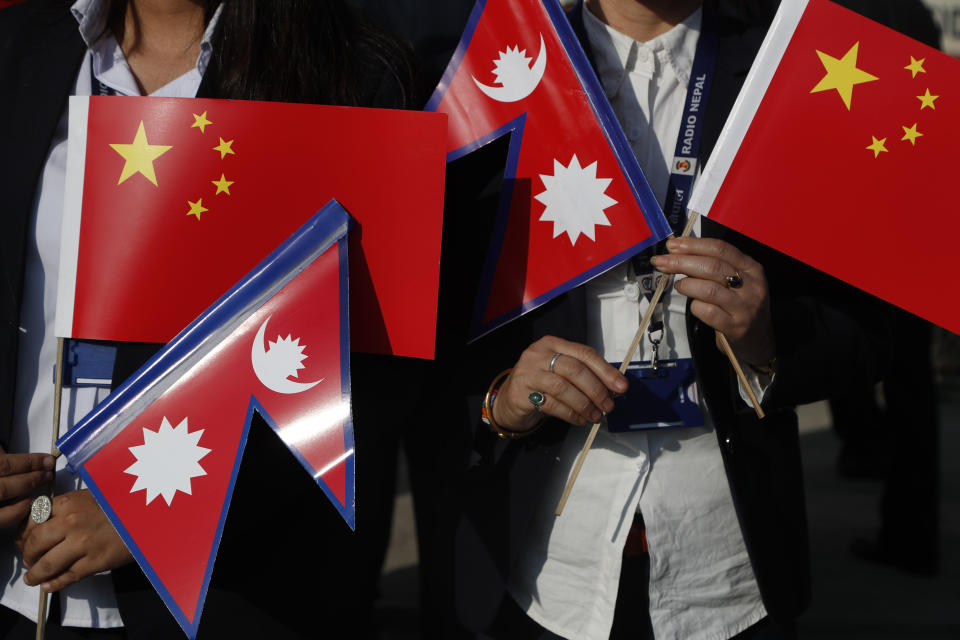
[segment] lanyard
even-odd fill
[[[707,22],[707,12],[704,8],[703,23],[688,85],[685,106],[670,174],[667,193],[664,205],[664,212],[675,235],[680,236],[686,221],[686,206],[696,173],[697,163],[708,97],[712,84],[717,58],[717,35]]]
[[[686,207],[696,174],[698,157],[708,98],[716,68],[718,37],[712,23],[712,17],[705,2],[701,27],[687,89],[685,102],[663,209],[675,237],[681,235],[686,222]],[[656,248],[642,253],[632,259],[633,271],[639,275],[654,272],[654,277],[649,278],[652,286],[643,292],[649,302],[661,276],[655,273],[650,264],[650,257],[655,253],[663,253],[664,247],[659,243]],[[651,320],[648,330],[648,336],[656,354],[664,326],[662,299]],[[653,337],[656,332],[661,332],[660,337]]]

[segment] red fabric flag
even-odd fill
[[[414,112],[223,100],[94,97],[71,99],[70,146],[56,335],[75,338],[151,342],[166,342],[334,196],[360,222],[351,257],[354,350],[431,358],[434,352],[444,173],[444,117]]]
[[[669,227],[640,170],[592,70],[560,6],[553,0],[478,0],[454,56],[426,109],[449,114],[448,159],[453,160],[507,133],[512,133],[502,198],[471,332],[475,338],[610,268],[669,234]]]
[[[346,233],[349,219],[338,203],[330,203],[154,357],[56,444],[87,484],[149,579],[190,638],[195,636],[254,408],[262,415],[324,491],[352,529],[354,525],[354,449],[350,401]]]
[[[941,276],[956,271],[954,240],[960,233],[957,204],[941,190],[954,181],[950,158],[960,139],[960,61],[825,0],[783,3],[711,158],[691,199],[690,208],[956,333],[960,331],[959,305],[942,291]]]

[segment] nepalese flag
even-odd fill
[[[327,205],[198,318],[56,444],[74,470],[80,474],[150,580],[188,636],[195,636],[254,409],[261,414],[320,486],[351,528],[354,524],[354,442],[350,401],[347,278],[348,251],[346,239],[349,217],[336,201]]]
[[[101,340],[167,342],[335,195],[359,222],[359,232],[351,236],[353,350],[427,358],[434,354],[443,201],[445,117],[418,112],[262,102],[167,98],[75,97],[71,98],[67,177],[56,326],[57,336]]]
[[[477,0],[457,50],[426,109],[449,114],[448,160],[453,160],[505,134],[511,133],[504,187],[471,331],[474,339],[612,267],[670,234],[670,229],[635,160],[594,73],[557,0]]]
[[[825,0],[791,0],[782,4],[717,145],[691,197],[690,208],[954,332],[960,332],[960,304],[953,295],[943,296],[942,277],[957,271],[955,240],[960,234],[956,202],[942,190],[956,181],[952,158],[960,140],[960,61]]]

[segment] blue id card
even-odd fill
[[[606,416],[608,431],[619,432],[653,429],[703,426],[705,417],[699,407],[695,371],[691,358],[673,360],[662,359],[655,370],[649,361],[636,361],[631,363],[625,374],[630,384],[628,392],[615,400],[615,409]],[[618,368],[621,363],[611,363]]]

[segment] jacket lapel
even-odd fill
[[[13,407],[26,239],[36,191],[55,131],[73,87],[85,48],[74,20],[65,4],[49,3],[27,16],[0,64],[0,80],[5,96],[0,108],[0,196],[0,309],[0,444],[8,443]]]

